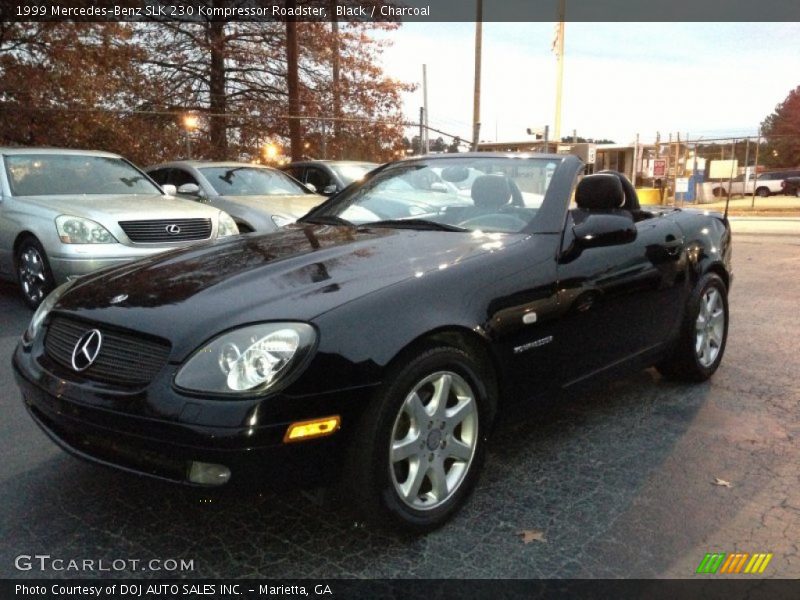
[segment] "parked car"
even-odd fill
[[[787,177],[782,183],[782,193],[786,195],[794,195],[800,197],[800,176],[796,176],[792,177]]]
[[[281,231],[188,250],[58,287],[37,312],[14,353],[15,377],[33,420],[67,451],[89,460],[177,482],[215,487],[236,480],[317,484],[337,476],[348,503],[374,521],[422,532],[442,524],[460,507],[478,478],[495,414],[518,402],[521,413],[535,413],[542,395],[599,377],[655,365],[665,376],[688,381],[708,380],[722,361],[728,329],[731,241],[729,222],[718,213],[661,207],[640,207],[633,186],[619,173],[605,172],[578,178],[585,165],[574,155],[476,153],[415,158],[386,165]],[[405,219],[386,219],[363,206],[398,179],[436,167],[453,184],[479,170],[470,187],[471,204],[459,202]],[[545,195],[539,207],[520,202],[514,189]],[[417,189],[417,201],[447,197],[441,191]]]
[[[27,304],[35,308],[56,285],[104,267],[116,265],[202,240],[210,240],[238,233],[235,223],[225,212],[168,196],[141,171],[120,156],[104,152],[37,148],[0,148],[0,277],[18,281]]]
[[[314,193],[309,189],[279,170],[267,166],[236,162],[177,161],[149,167],[145,170],[158,183],[175,185],[178,196],[201,202],[225,211],[232,215],[241,233],[274,231],[284,225],[291,223],[325,200],[323,196]]]
[[[293,162],[281,168],[302,183],[312,185],[317,192],[327,196],[337,193],[355,181],[362,179],[365,175],[379,166],[377,163],[358,161],[342,161],[314,160]]]
[[[785,178],[792,176],[800,176],[800,171],[776,171],[759,174],[757,178],[753,177],[745,184],[743,175],[738,176],[733,179],[732,186],[730,180],[724,180],[715,182],[712,191],[714,196],[721,197],[727,196],[730,189],[731,195],[751,195],[755,189],[755,194],[761,197],[767,197],[771,195],[783,193],[782,183]]]

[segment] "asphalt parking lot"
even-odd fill
[[[66,560],[193,559],[194,569],[186,572],[122,571],[97,575],[160,577],[514,577],[691,577],[706,552],[773,552],[765,577],[800,578],[797,532],[800,528],[800,399],[797,300],[800,296],[800,237],[736,235],[734,249],[735,282],[731,295],[731,327],[725,361],[711,382],[694,386],[665,382],[652,369],[557,400],[549,410],[534,417],[507,417],[495,432],[482,480],[464,510],[444,528],[425,537],[411,538],[361,526],[332,504],[305,493],[260,490],[209,495],[84,464],[58,450],[27,417],[11,374],[10,355],[30,316],[12,285],[0,284],[0,506],[0,577],[94,576],[87,573],[15,569],[17,555],[45,554]],[[528,530],[538,539],[525,544],[517,533]]]

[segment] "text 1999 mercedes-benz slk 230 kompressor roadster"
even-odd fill
[[[300,479],[314,484],[333,474],[365,516],[421,532],[442,524],[462,504],[477,479],[494,416],[515,398],[534,409],[537,397],[602,375],[655,365],[664,376],[693,381],[707,380],[719,366],[727,342],[731,233],[723,215],[664,207],[641,207],[627,178],[611,171],[582,176],[584,165],[573,156],[478,153],[417,158],[387,164],[285,228],[270,234],[249,234],[166,253],[78,279],[56,289],[36,312],[13,357],[15,374],[31,416],[56,443],[77,456],[133,472],[190,484],[213,486],[232,481]]]

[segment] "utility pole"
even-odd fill
[[[427,82],[427,73],[426,64],[423,64],[423,96],[424,118],[424,140],[422,146],[424,150],[423,154],[428,154],[430,150],[429,149],[428,114],[428,105]]]
[[[424,129],[425,111],[424,107],[420,107],[419,133],[419,142],[418,149],[420,155],[425,154],[424,147]]]
[[[639,145],[640,137],[638,132],[636,138],[634,149],[633,161],[632,176],[632,185],[635,187],[636,184],[638,164],[639,154]]]
[[[289,120],[290,150],[292,162],[300,160],[302,155],[301,140],[301,123],[299,117],[300,110],[298,65],[299,61],[298,55],[297,24],[295,17],[288,17],[286,24],[286,37],[287,77]],[[296,0],[286,0],[286,8],[294,10],[296,6]]]
[[[477,4],[476,13],[475,48],[474,83],[473,122],[472,150],[477,152],[480,132],[480,105],[481,83],[481,65],[482,43],[482,6],[483,0],[476,0]]]
[[[557,59],[556,103],[554,126],[554,137],[557,142],[561,140],[561,107],[562,101],[563,79],[564,47],[565,21],[565,0],[559,0],[557,33],[555,50]]]
[[[544,130],[544,135],[543,139],[544,145],[544,153],[548,153],[549,149],[549,125],[545,125]]]

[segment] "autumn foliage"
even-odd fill
[[[0,145],[54,146],[110,150],[144,165],[187,155],[186,136],[190,135],[192,157],[247,160],[261,158],[265,144],[276,144],[289,156],[289,99],[287,86],[286,23],[246,23],[209,21],[192,23],[162,22],[128,23],[0,23]],[[296,22],[298,52],[298,95],[301,154],[311,157],[388,160],[402,143],[401,93],[413,87],[385,77],[378,63],[383,44],[371,34],[377,29],[391,29],[397,25]],[[188,111],[198,116],[197,129],[188,134],[181,119]],[[334,79],[334,61],[338,77]]]

